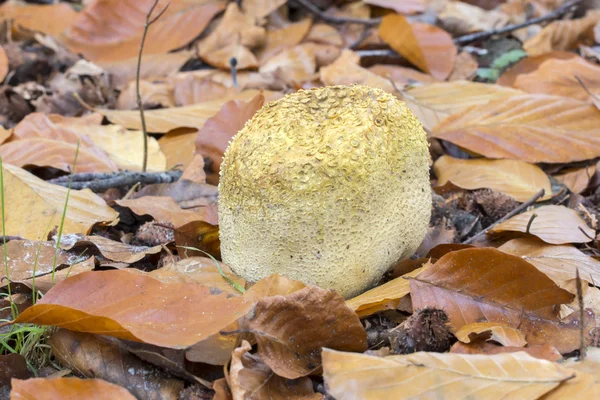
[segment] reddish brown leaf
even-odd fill
[[[77,398],[95,400],[135,400],[136,398],[128,391],[123,387],[98,379],[62,378],[34,378],[26,380],[13,379],[11,383],[12,384],[11,399],[20,400],[56,400],[72,398]],[[43,394],[42,398],[39,394]]]
[[[512,231],[521,232],[527,232],[538,237],[547,243],[556,244],[579,243],[587,243],[594,239],[595,235],[595,230],[589,227],[584,219],[574,210],[563,206],[553,205],[539,207],[517,215],[497,225],[489,231],[494,232]],[[532,216],[536,213],[536,217]]]
[[[151,215],[156,221],[165,222],[170,222],[177,228],[194,221],[206,221],[211,213],[200,213],[188,210],[183,210],[171,197],[161,196],[144,196],[135,199],[117,200],[116,202],[119,206],[130,208],[136,214],[141,216],[146,215]]]
[[[455,330],[467,324],[486,321],[503,323],[513,327],[518,327],[524,333],[529,344],[552,344],[562,353],[571,351],[579,347],[579,320],[559,320],[557,313],[557,305],[571,302],[574,296],[570,293],[560,288],[549,278],[530,264],[519,257],[512,256],[491,248],[473,248],[452,252],[442,257],[432,266],[411,280],[411,295],[414,308],[434,307],[445,309]],[[594,318],[588,312],[585,318]],[[585,320],[586,326],[591,321]],[[589,328],[585,332],[589,336]]]
[[[422,23],[409,24],[404,16],[396,14],[388,14],[383,19],[378,31],[379,36],[393,49],[423,71],[428,73],[440,80],[445,80],[453,70],[457,51],[451,36],[445,31],[435,26]]]
[[[496,83],[503,86],[512,87],[519,76],[523,74],[528,74],[535,71],[543,62],[550,60],[567,60],[578,56],[572,52],[560,51],[553,51],[537,56],[525,57],[509,68],[500,76]]]
[[[482,340],[480,340],[467,344],[460,342],[455,343],[449,351],[453,353],[468,354],[493,354],[519,352],[526,351],[530,356],[555,362],[561,360],[562,356],[555,347],[548,344],[523,347],[507,347],[499,345]]]
[[[207,253],[218,259],[221,259],[219,235],[218,227],[210,223],[203,221],[193,221],[181,226],[175,230],[174,237],[176,245],[179,247],[178,252],[183,257],[189,257],[198,256],[205,257]],[[197,248],[199,251],[191,249]]]
[[[298,22],[290,24],[280,29],[271,29],[267,31],[266,41],[265,46],[258,51],[258,57],[261,62],[265,61],[285,48],[290,48],[300,43],[307,35],[312,25],[312,21],[310,18],[306,18]]]
[[[65,32],[64,41],[71,51],[82,54],[88,59],[95,61],[112,61],[128,59],[137,56],[147,13],[155,0],[106,0],[93,2],[81,12],[71,27]],[[217,13],[223,9],[223,4],[217,1],[189,2],[182,0],[159,0],[152,16],[157,15],[168,3],[170,8],[149,28],[144,48],[144,54],[152,54],[163,53],[183,47],[199,35]]]
[[[0,18],[3,20],[12,20],[13,26],[25,28],[32,31],[37,31],[54,36],[58,36],[76,20],[78,14],[70,5],[65,3],[43,4],[30,4],[10,1],[3,3],[0,7]]]
[[[348,49],[344,49],[339,57],[331,64],[325,67],[321,68],[319,72],[321,81],[327,85],[343,85],[358,84],[380,88],[388,92],[393,92],[394,88],[390,81],[364,68],[359,65],[360,60],[360,56],[354,52]]]
[[[28,368],[26,360],[22,355],[14,353],[10,353],[5,355],[0,355],[0,385],[3,387],[9,387],[12,378],[25,379],[29,378],[31,374]]]
[[[455,334],[458,340],[464,343],[471,343],[479,339],[496,342],[504,346],[511,347],[523,347],[527,344],[521,331],[507,325],[495,322],[477,322],[465,325],[456,331]]]
[[[161,252],[162,246],[159,245],[151,247],[145,246],[136,246],[112,240],[99,235],[88,236],[77,234],[72,235],[63,235],[61,238],[61,248],[64,250],[70,250],[83,247],[94,246],[107,260],[129,264],[139,261],[148,255],[156,254]],[[81,249],[78,250],[81,254]]]
[[[325,347],[335,349],[361,352],[366,350],[366,333],[358,317],[345,303],[343,298],[336,292],[310,286],[286,296],[281,295],[262,298],[256,305],[248,319],[248,326],[257,339],[260,357],[277,375],[291,379],[295,379],[319,371],[321,366],[321,349]]]
[[[529,94],[490,101],[484,105],[471,107],[449,117],[434,128],[432,136],[448,141],[489,158],[500,158],[517,159],[531,163],[547,162],[552,163],[564,163],[592,159],[600,156],[600,138],[597,134],[597,130],[600,125],[600,114],[594,106],[576,100],[554,96]]]
[[[54,287],[37,303],[20,314],[16,323],[33,323],[43,325],[57,325],[74,331],[104,334],[130,340],[139,341],[164,347],[177,348],[185,348],[206,338],[232,323],[245,314],[252,304],[245,303],[243,299],[194,283],[178,283],[166,284],[152,278],[124,271],[111,270],[86,272],[67,279]]]
[[[208,158],[213,162],[212,171],[218,173],[220,169],[224,151],[225,151],[230,141],[245,124],[263,105],[265,100],[263,94],[259,94],[251,100],[247,102],[238,100],[234,100],[224,104],[216,115],[208,119],[202,128],[198,131],[195,143],[197,152]]]
[[[590,182],[596,171],[595,165],[590,165],[583,167],[564,170],[560,174],[554,175],[554,178],[561,183],[562,183],[574,193],[580,193],[585,190],[588,186]]]
[[[304,377],[294,380],[286,379],[276,375],[262,360],[259,355],[249,353],[252,347],[248,342],[244,340],[241,346],[233,351],[231,366],[230,370],[231,390],[234,398],[244,399],[248,398],[257,399],[268,399],[313,400],[322,399],[323,395],[314,392],[312,382],[309,377]]]

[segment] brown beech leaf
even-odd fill
[[[585,190],[588,186],[590,182],[596,171],[596,167],[593,165],[589,165],[584,167],[578,168],[568,169],[563,171],[559,174],[553,176],[556,180],[564,184],[570,190],[574,193],[580,193]]]
[[[204,102],[188,106],[180,107],[173,107],[168,109],[148,110],[145,112],[145,116],[148,132],[161,133],[165,133],[178,128],[201,128],[208,119],[218,113],[222,106],[229,101],[234,100],[243,100],[247,101],[252,99],[261,92],[257,90],[245,90],[232,97],[224,97],[217,100]],[[102,110],[98,111],[105,115],[112,123],[123,126],[126,128],[139,130],[142,129],[138,110],[125,111],[119,110]],[[267,101],[273,100],[275,98],[281,97],[281,93],[262,91]]]
[[[600,114],[594,106],[575,100],[562,97],[536,94],[528,94],[493,100],[484,105],[471,107],[449,117],[434,128],[433,137],[451,142],[466,149],[489,158],[500,158],[517,159],[531,163],[565,163],[590,159],[600,156],[600,138],[596,134],[600,121]]]
[[[88,236],[77,234],[70,235],[62,235],[60,246],[63,250],[70,250],[91,245],[97,248],[98,250],[106,259],[117,262],[130,264],[138,261],[149,255],[160,253],[163,247],[159,245],[151,247],[145,246],[136,246],[116,241],[97,235]]]
[[[496,29],[504,27],[509,21],[508,15],[499,10],[485,10],[479,7],[466,2],[456,1],[449,1],[444,3],[443,9],[438,13],[438,17],[441,22],[441,26],[454,35],[462,35],[479,31],[484,31]]]
[[[69,330],[107,335],[169,348],[186,348],[216,333],[242,316],[251,308],[252,304],[244,302],[243,298],[232,295],[194,283],[163,283],[151,277],[120,270],[86,272],[69,278],[54,287],[37,303],[20,314],[15,323],[33,323],[41,325],[57,325]]]
[[[0,7],[0,20],[12,20],[13,26],[20,27],[33,31],[38,31],[53,36],[58,36],[76,20],[78,14],[68,3],[38,4],[31,4],[12,1],[2,3]]]
[[[126,389],[138,398],[175,398],[183,388],[183,381],[174,378],[164,371],[141,360],[130,352],[118,341],[111,338],[92,334],[59,329],[50,337],[49,342],[53,354],[61,365],[87,378],[99,378],[117,385]]]
[[[514,64],[505,71],[496,82],[496,84],[508,87],[512,87],[519,76],[523,74],[528,74],[533,72],[538,69],[541,64],[549,60],[567,60],[573,58],[578,57],[575,53],[564,51],[553,51],[536,56],[532,56],[523,58],[521,60]]]
[[[369,86],[376,87],[391,93],[395,90],[392,84],[389,80],[382,77],[364,68],[359,65],[360,60],[360,56],[351,50],[345,48],[339,57],[331,64],[325,67],[321,68],[319,72],[321,81],[327,85],[342,85],[359,84]]]
[[[189,59],[193,57],[193,52],[184,50],[175,52],[152,54],[144,54],[143,61],[140,67],[140,80],[147,80],[151,78],[166,77],[175,74]],[[112,83],[119,89],[124,87],[136,78],[138,56],[125,59],[96,63],[111,75]]]
[[[67,188],[61,186],[48,183],[20,168],[5,163],[3,165],[6,215],[10,217],[6,219],[6,234],[33,240],[45,240],[49,231],[60,224],[66,200]],[[87,189],[83,190],[71,190],[63,228],[63,234],[78,233],[88,233],[95,224],[115,224],[118,219],[118,213],[108,206],[102,198]]]
[[[222,107],[213,117],[209,118],[198,132],[195,141],[196,152],[210,159],[213,163],[211,168],[214,173],[219,172],[224,153],[230,141],[246,123],[263,105],[265,101],[263,94],[259,94],[248,101],[234,100],[227,102]]]
[[[323,44],[331,45],[335,46],[340,47],[344,46],[344,39],[336,28],[328,24],[322,23],[313,24],[308,34],[305,38],[305,41],[313,42]]]
[[[234,97],[240,91],[233,87],[228,87],[218,82],[213,81],[210,76],[203,76],[192,71],[180,73],[171,78],[172,88],[174,99],[177,106],[186,106],[204,102],[217,100],[223,97]]]
[[[462,51],[457,55],[453,69],[448,79],[449,81],[462,80],[469,80],[473,78],[476,74],[479,66],[476,57],[465,51]]]
[[[178,248],[178,253],[181,257],[206,256],[207,253],[216,258],[221,259],[218,221],[214,221],[215,225],[211,223],[203,221],[192,221],[175,229],[174,236],[175,243]]]
[[[424,12],[427,8],[428,1],[424,0],[407,0],[403,1],[391,0],[363,0],[363,3],[368,4],[374,6],[391,9],[398,13],[403,14],[412,14]]]
[[[552,197],[552,192],[549,178],[539,167],[517,160],[459,159],[444,155],[435,162],[433,167],[438,179],[438,184],[443,185],[450,182],[461,188],[470,190],[488,188],[505,194],[520,202],[525,202],[542,189],[544,189],[546,194],[540,201]]]
[[[512,231],[521,232],[527,232],[538,237],[544,241],[551,244],[584,243],[590,242],[595,236],[595,232],[575,210],[559,205],[547,205],[517,215],[497,225],[489,231],[494,232]],[[538,215],[532,219],[533,214]]]
[[[309,32],[312,25],[312,18],[306,18],[298,22],[289,24],[280,29],[268,29],[266,36],[266,42],[264,46],[257,51],[258,58],[261,63],[284,49],[293,47],[301,42]]]
[[[397,88],[402,88],[415,82],[430,83],[436,82],[435,78],[427,74],[418,71],[412,68],[403,67],[394,65],[388,65],[378,64],[368,68],[368,70],[382,77],[393,81]]]
[[[525,352],[489,355],[474,355],[468,354],[419,352],[411,354],[382,357],[342,352],[328,349],[323,349],[324,379],[330,394],[338,400],[355,399],[408,399],[423,398],[470,399],[475,393],[478,399],[516,398],[533,400],[546,393],[573,376],[572,372],[558,364],[532,357]]]
[[[286,3],[286,0],[247,0],[242,3],[242,8],[245,14],[254,17],[257,21],[269,15],[270,14],[282,5]]]
[[[0,384],[3,387],[10,387],[10,383],[12,378],[25,379],[30,378],[31,374],[28,368],[26,359],[22,355],[15,353],[9,353],[5,355],[0,355]]]
[[[576,270],[579,269],[581,279],[591,283],[600,282],[600,262],[592,257],[585,254],[571,245],[554,245],[548,244],[537,238],[521,238],[510,240],[497,249],[507,253],[520,257],[530,263],[554,281],[558,286],[563,287],[570,281],[576,279]]]
[[[0,146],[0,154],[4,162],[20,167],[32,166],[49,167],[53,167],[65,171],[70,172],[73,168],[77,145],[49,139],[38,138],[34,139],[24,139],[11,142],[5,143]],[[116,172],[118,168],[115,162],[111,160],[105,152],[98,148],[92,147],[79,147],[76,169],[77,172]]]
[[[9,71],[9,61],[6,52],[2,46],[0,46],[0,82],[4,81]]]
[[[241,346],[233,351],[230,371],[231,389],[234,399],[280,399],[301,400],[322,399],[323,395],[314,392],[312,382],[309,377],[302,377],[295,380],[291,380],[283,378],[275,374],[263,361],[259,355],[249,353],[252,347],[249,342],[243,340]]]
[[[528,343],[532,345],[549,343],[554,346],[562,353],[569,352],[579,347],[579,320],[559,320],[556,307],[560,304],[569,303],[575,298],[571,293],[558,287],[551,279],[524,260],[492,248],[472,248],[448,253],[410,282],[412,303],[415,309],[427,307],[442,308],[447,314],[455,330],[467,324],[475,322],[499,322],[519,329],[523,332]],[[587,319],[594,318],[586,312]]]
[[[82,273],[94,270],[96,263],[96,256],[92,256],[82,261],[78,262],[77,258],[75,261],[76,262],[56,270],[54,276],[50,273],[40,276],[36,276],[35,281],[32,279],[17,281],[32,289],[35,287],[36,290],[42,293],[46,293],[54,286],[68,278],[76,275]]]
[[[365,292],[358,296],[346,301],[347,306],[356,312],[359,317],[363,318],[388,308],[396,308],[400,302],[400,299],[410,293],[410,282],[404,277],[414,277],[433,264],[425,264],[425,265],[390,281]]]
[[[552,391],[542,398],[544,400],[555,400],[575,398],[588,399],[600,398],[600,383],[598,380],[598,373],[600,366],[600,353],[596,347],[588,347],[586,350],[586,355],[585,359],[581,360],[577,357],[566,360],[563,365],[576,373],[575,378],[564,383]]]
[[[455,335],[458,340],[464,343],[470,343],[480,338],[484,338],[484,340],[496,342],[504,346],[511,347],[524,347],[527,343],[522,332],[517,329],[507,325],[495,322],[478,322],[465,325],[456,331]]]
[[[582,81],[591,92],[598,92],[600,89],[600,80],[598,77],[600,73],[600,67],[585,60],[584,58],[578,56],[567,59],[549,59],[541,63],[537,69],[529,73],[523,73],[517,76],[514,81],[513,86],[528,93],[537,93],[568,97],[582,101],[587,101],[590,96],[587,90],[579,83],[578,78]]]
[[[62,38],[67,47],[74,53],[82,53],[88,60],[108,62],[127,59],[137,56],[147,14],[155,0],[106,0],[93,2],[82,11],[74,22],[65,32]],[[183,47],[201,34],[214,16],[223,9],[223,3],[218,1],[209,1],[190,2],[183,0],[160,0],[154,10],[154,17],[169,3],[169,6],[164,13],[152,26],[148,31],[144,48],[144,54],[152,54],[163,53]],[[107,26],[119,27],[119,29],[107,29]]]
[[[100,379],[82,379],[74,377],[60,377],[58,378],[34,378],[23,380],[14,378],[11,382],[12,387],[11,394],[11,399],[20,400],[55,400],[73,398],[89,399],[98,400],[135,400],[136,398],[126,389],[118,385],[110,383]]]
[[[284,296],[280,295],[261,298],[256,304],[251,314],[247,319],[249,329],[256,337],[259,354],[264,361],[277,375],[290,379],[295,379],[319,371],[321,366],[321,349],[325,347],[351,351],[366,351],[366,333],[357,315],[347,306],[342,296],[333,291],[325,290],[313,285]]]
[[[265,74],[273,74],[285,82],[291,85],[296,84],[301,84],[313,80],[318,76],[315,74],[317,67],[316,54],[317,45],[310,43],[295,46],[291,48],[283,50],[266,61],[260,67],[259,72]]]
[[[403,99],[407,105],[418,117],[428,131],[432,131],[434,127],[448,117],[472,106],[483,105],[495,99],[504,99],[524,93],[518,90],[501,86],[468,81],[458,80],[459,81],[433,83],[408,89],[402,92]]]
[[[379,36],[394,50],[407,59],[424,72],[429,73],[438,80],[445,80],[450,74],[454,66],[457,50],[450,35],[442,29],[435,26],[422,23],[409,23],[404,16],[397,14],[388,14],[383,19],[378,31]]]
[[[163,222],[170,222],[177,228],[194,221],[207,221],[211,218],[208,210],[201,213],[188,210],[183,210],[171,197],[161,196],[145,196],[134,199],[118,200],[115,202],[120,206],[130,208],[136,214],[140,216],[149,215],[153,217],[156,221]]]
[[[593,28],[600,19],[600,10],[589,10],[584,18],[555,21],[550,23],[534,36],[530,38],[523,43],[523,49],[527,52],[529,56],[537,56],[555,50],[570,50],[574,49],[580,44],[585,44],[587,41],[593,43]]]
[[[241,69],[254,68],[258,67],[258,61],[250,49],[258,47],[265,44],[266,38],[266,33],[264,28],[256,25],[256,20],[253,16],[242,12],[236,3],[229,3],[223,16],[218,26],[204,39],[198,43],[198,48],[200,57],[209,64],[220,69],[229,69],[231,57],[235,57],[237,61],[237,68]]]
[[[451,353],[467,354],[491,354],[508,353],[525,352],[534,357],[554,362],[562,359],[562,356],[555,347],[548,344],[523,347],[507,347],[495,344],[488,341],[478,340],[477,341],[466,344],[459,341],[452,346],[450,350]]]

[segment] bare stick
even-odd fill
[[[468,244],[474,241],[475,239],[484,234],[494,227],[503,222],[518,214],[525,209],[536,202],[539,198],[543,197],[545,193],[545,189],[541,189],[540,191],[536,193],[533,197],[526,202],[517,207],[510,212],[502,218],[483,230],[479,232],[475,235],[462,243],[464,244]]]
[[[138,58],[136,76],[136,91],[137,103],[140,113],[143,135],[144,153],[142,171],[146,173],[148,154],[148,144],[147,131],[140,91],[140,85],[141,63],[144,45],[148,30],[151,24],[152,24],[161,17],[168,7],[169,7],[170,3],[165,6],[164,8],[155,18],[151,19],[150,18],[159,0],[155,0],[146,16],[146,20],[142,37],[140,47]]]
[[[582,280],[581,282],[579,271],[579,267],[576,270],[576,290],[579,308],[580,308],[580,349],[579,360],[581,361],[585,358],[586,352],[584,329],[585,325],[585,315],[583,297]]]
[[[300,5],[326,22],[337,24],[349,23],[362,24],[368,26],[375,26],[381,24],[381,18],[375,18],[369,19],[346,17],[339,17],[333,16],[326,14],[321,10],[307,0],[293,0]]]
[[[77,190],[88,188],[96,193],[102,192],[110,188],[128,187],[140,183],[145,184],[170,183],[175,182],[182,176],[182,171],[175,170],[158,173],[121,171],[116,173],[83,173],[75,175],[68,175],[73,177],[71,188]],[[63,186],[68,186],[68,181],[63,177],[58,177],[47,182]]]

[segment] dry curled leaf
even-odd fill
[[[136,398],[126,389],[118,385],[110,383],[100,379],[82,379],[74,377],[59,377],[57,378],[33,378],[25,380],[15,379],[11,381],[12,388],[11,393],[11,399],[20,400],[56,400],[68,398],[81,398],[97,400],[135,400]]]
[[[596,167],[593,165],[589,165],[584,167],[569,169],[563,171],[559,174],[553,176],[556,180],[565,185],[570,190],[574,193],[580,193],[584,191],[588,186],[592,178],[596,172]]]
[[[473,355],[450,353],[434,353],[418,352],[413,354],[379,357],[323,349],[324,379],[332,396],[339,400],[360,398],[365,400],[390,398],[397,399],[431,398],[468,399],[476,392],[479,399],[513,398],[533,400],[555,388],[562,382],[573,376],[572,372],[558,364],[532,357],[524,352],[492,355]]]
[[[435,161],[433,169],[438,177],[438,184],[443,185],[450,182],[461,188],[470,190],[488,188],[505,194],[520,202],[525,202],[542,189],[546,190],[545,195],[540,200],[549,199],[552,194],[550,181],[546,174],[538,167],[519,160],[459,159],[444,155]]]
[[[341,296],[333,291],[310,286],[285,296],[277,296],[265,297],[258,301],[247,320],[249,328],[256,338],[259,354],[264,361],[277,375],[290,379],[295,379],[319,371],[321,366],[321,349],[325,347],[351,351],[366,351],[366,333],[358,317],[346,304]]]
[[[551,244],[586,243],[594,239],[595,235],[595,231],[589,227],[585,221],[576,211],[564,206],[554,205],[547,205],[517,215],[497,225],[490,230],[493,232],[514,231],[519,232],[527,232],[538,237],[544,241]],[[536,213],[536,217],[532,216]]]
[[[393,92],[394,88],[390,81],[364,68],[359,65],[360,57],[354,52],[345,48],[339,57],[331,64],[320,69],[320,80],[327,85],[343,85],[358,84],[380,88],[388,92]]]
[[[200,221],[214,222],[212,214],[209,210],[203,210],[206,212],[198,212],[182,209],[171,197],[159,196],[145,196],[134,199],[118,200],[116,202],[119,206],[130,208],[136,214],[140,216],[149,215],[153,217],[156,221],[163,222],[171,222],[175,228],[177,228],[193,221]]]
[[[477,322],[465,325],[456,331],[455,335],[458,340],[464,343],[470,343],[483,337],[484,340],[496,342],[504,346],[519,347],[524,347],[527,343],[521,331],[517,329],[507,325],[495,322]]]
[[[554,362],[562,359],[562,356],[555,347],[548,344],[523,347],[508,347],[495,344],[488,341],[478,340],[477,341],[466,344],[459,341],[452,346],[450,350],[451,353],[469,354],[490,354],[509,353],[524,352],[536,358],[543,359]]]
[[[27,29],[33,31],[37,31],[54,36],[58,36],[74,22],[79,15],[68,3],[38,4],[30,4],[22,2],[9,1],[3,3],[0,7],[0,19],[5,20],[10,20],[14,26]]]

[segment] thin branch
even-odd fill
[[[151,19],[150,18],[159,0],[155,0],[146,16],[146,20],[141,40],[138,58],[136,74],[136,91],[137,103],[140,113],[143,135],[144,153],[142,171],[146,172],[147,168],[148,152],[148,143],[146,123],[144,113],[144,109],[142,103],[140,91],[140,86],[141,64],[144,45],[148,30],[151,24],[152,24],[162,16],[171,3],[167,4],[161,12],[159,12],[157,16]]]
[[[128,187],[139,183],[146,184],[169,183],[176,182],[182,175],[182,171],[175,170],[157,173],[123,171],[115,173],[83,173],[55,178],[47,182],[63,186],[67,186],[69,177],[73,177],[71,188],[77,190],[88,188],[96,193],[102,192],[110,188]]]
[[[479,40],[486,39],[493,36],[504,34],[532,25],[544,22],[548,22],[559,18],[573,9],[580,4],[582,0],[573,0],[564,4],[560,7],[553,11],[552,11],[545,15],[540,17],[534,18],[519,24],[510,25],[502,28],[489,30],[461,36],[454,39],[454,44],[462,45]]]
[[[375,26],[380,24],[382,19],[380,18],[374,18],[368,19],[348,17],[339,17],[326,14],[308,0],[292,0],[303,7],[326,22],[337,24],[349,23],[360,24],[368,26]]]
[[[501,223],[509,219],[518,214],[525,209],[536,202],[539,198],[543,197],[545,193],[545,189],[541,189],[540,191],[536,193],[533,197],[524,203],[517,207],[507,214],[505,216],[486,228],[467,240],[461,243],[468,244],[472,242],[477,238],[487,233],[491,229]]]
[[[576,268],[576,290],[578,303],[580,310],[580,322],[579,326],[580,330],[580,345],[579,360],[583,361],[586,355],[585,336],[584,332],[585,330],[585,314],[583,296],[582,282],[580,276],[579,272],[579,268]]]

